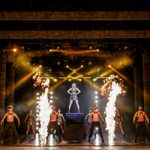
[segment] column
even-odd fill
[[[135,108],[135,112],[140,104],[143,108],[144,107],[143,88],[143,71],[142,67],[143,69],[142,60],[142,55],[139,53],[135,55],[135,59],[134,72],[134,94]]]
[[[143,81],[144,85],[143,83],[144,87],[144,102],[145,110],[149,116],[150,118],[150,52],[145,52],[143,55]]]
[[[13,62],[9,62],[8,64],[7,62],[7,67],[6,71],[7,69],[6,74],[7,78],[6,83],[6,90],[7,88],[6,93],[6,102],[7,104],[5,105],[10,105],[8,104],[14,105],[14,86],[15,74],[15,70]]]
[[[0,118],[4,115],[5,111],[5,96],[6,94],[5,95],[6,91],[5,93],[6,83],[6,55],[2,52],[0,52]]]

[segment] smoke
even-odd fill
[[[30,63],[32,58],[30,57],[29,57],[28,53],[23,51],[19,51],[19,52],[14,53],[16,54],[8,55],[8,62],[14,62],[16,68],[17,67],[18,67],[24,70],[31,71],[33,70],[33,68]]]

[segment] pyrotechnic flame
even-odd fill
[[[108,132],[108,143],[110,146],[113,145],[114,141],[115,133],[114,135],[115,127],[115,120],[116,108],[116,104],[117,96],[121,94],[124,95],[126,92],[126,88],[124,84],[124,81],[117,75],[110,75],[105,81],[104,79],[104,84],[101,88],[101,94],[104,96],[108,97],[108,101],[106,105],[105,112],[106,116],[105,120],[106,118],[106,129]]]
[[[45,145],[47,141],[45,140],[47,140],[48,132],[48,126],[50,119],[50,113],[52,112],[51,109],[48,98],[48,93],[46,90],[45,93],[40,96],[39,107],[39,118],[40,126],[39,130],[41,145]]]
[[[50,82],[49,78],[48,78],[43,75],[37,73],[33,76],[34,82],[34,87],[35,85],[37,86],[41,86],[39,87],[44,88],[44,91],[40,97],[39,100],[37,108],[39,111],[38,118],[40,125],[39,130],[40,140],[41,146],[45,145],[47,142],[48,131],[48,127],[50,119],[50,115],[52,111],[51,106],[49,102],[48,95],[48,90]]]
[[[115,119],[116,110],[116,106],[115,106],[117,98],[118,95],[121,94],[121,90],[122,90],[120,86],[117,83],[113,82],[112,82],[112,90],[111,90],[108,98],[108,102],[105,109],[106,117],[106,130],[108,131],[108,135],[109,145],[113,145],[114,138],[115,136],[114,132],[115,130],[115,121],[114,117]]]

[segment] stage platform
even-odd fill
[[[66,113],[66,120],[67,124],[74,124],[72,123],[79,124],[83,124],[84,123],[84,119],[85,117],[84,113]]]
[[[81,150],[149,150],[150,148],[150,146],[111,146],[113,147],[105,146],[90,146],[92,145],[83,146],[77,145],[79,146],[75,145],[77,146],[63,146],[47,147],[43,147],[45,148],[30,146],[31,147],[25,146],[0,146],[0,150],[42,150],[40,149],[47,150],[71,150],[69,149],[74,150],[78,150],[76,149]]]
[[[108,147],[108,142],[106,136],[105,137],[105,143],[101,143],[101,139],[98,140],[99,143],[97,143],[93,140],[91,140],[91,143],[87,142],[87,140],[85,140],[78,142],[77,141],[71,142],[63,140],[61,143],[53,142],[53,144],[52,145],[48,144],[43,147],[44,150],[77,150],[75,149],[82,150],[91,150],[89,149],[96,150],[150,150],[150,141],[146,143],[139,143],[141,142],[136,143],[134,142],[134,138],[124,138],[116,137],[114,141],[114,145],[110,147],[109,145]],[[0,150],[35,150],[39,150],[43,149],[39,146],[37,145],[36,147],[36,139],[34,139],[32,135],[27,138],[23,137],[21,137],[21,141],[20,144],[9,144],[11,145],[5,144],[6,145],[2,144],[0,146]]]
[[[86,134],[85,136],[84,117],[85,119],[84,113],[66,113],[66,124],[67,122],[65,129],[64,136],[65,140],[72,141],[80,141],[84,139],[85,139]]]

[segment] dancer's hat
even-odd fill
[[[13,106],[12,105],[8,105],[8,108],[12,108],[13,110]]]

